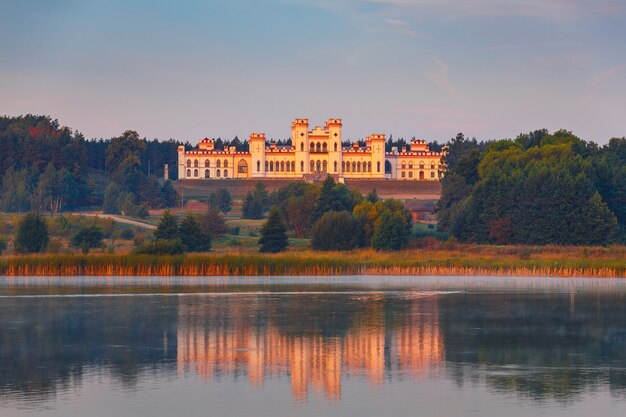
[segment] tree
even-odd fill
[[[208,234],[212,236],[220,236],[226,233],[227,229],[225,221],[223,216],[220,211],[213,207],[209,207],[208,214],[202,217],[200,223],[203,231]]]
[[[406,219],[400,214],[389,211],[385,211],[378,220],[372,238],[372,248],[379,250],[397,250],[401,249],[407,244],[409,235],[406,225]]]
[[[1,254],[7,249],[8,245],[6,240],[4,237],[0,237],[0,254]]]
[[[178,199],[178,195],[176,191],[173,186],[172,182],[170,180],[166,180],[161,188],[160,194],[161,204],[162,207],[170,208],[176,206]]]
[[[375,203],[379,201],[379,198],[375,187],[370,193],[368,193],[365,199],[367,201],[371,203]]]
[[[224,213],[228,213],[232,208],[232,197],[227,189],[221,188],[216,191],[211,193],[209,197],[209,204],[207,205],[214,207]]]
[[[15,238],[15,248],[18,253],[37,253],[43,251],[47,246],[49,241],[48,228],[47,222],[41,215],[33,213],[27,213],[19,223]]]
[[[192,213],[188,213],[181,222],[179,228],[179,237],[188,252],[200,252],[209,251],[211,248],[211,239],[209,234],[204,232],[195,218]]]
[[[288,245],[288,241],[285,224],[280,216],[280,210],[275,206],[273,206],[270,212],[268,220],[266,221],[261,230],[261,237],[258,242],[260,246],[259,252],[275,253],[285,251]]]
[[[83,227],[76,233],[72,239],[72,245],[82,248],[84,253],[86,253],[92,248],[98,248],[102,246],[103,235],[103,231],[98,225],[92,225]]]
[[[242,217],[249,219],[261,219],[268,208],[270,200],[265,186],[261,183],[257,183],[254,191],[247,192],[242,211]]]
[[[341,211],[345,209],[344,205],[343,205],[335,188],[335,181],[329,174],[323,182],[319,198],[315,209],[313,213],[312,224],[322,217],[327,211]]]
[[[154,235],[155,239],[160,240],[171,240],[179,238],[179,231],[177,218],[167,210],[166,210],[162,216],[156,229]]]
[[[359,246],[362,241],[362,229],[355,217],[346,211],[328,211],[313,225],[311,233],[312,239],[312,247],[317,250],[352,250]]]

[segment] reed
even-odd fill
[[[0,275],[14,276],[237,276],[378,274],[383,275],[483,275],[588,277],[626,277],[626,248],[622,246],[607,248],[569,248],[565,247],[541,248],[520,248],[465,245],[451,250],[409,250],[393,253],[378,252],[371,250],[362,250],[350,252],[327,252],[299,251],[268,255],[252,253],[232,254],[196,254],[165,256],[135,254],[47,255],[13,256],[0,259]]]

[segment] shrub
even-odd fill
[[[312,232],[312,247],[317,250],[352,250],[361,244],[363,234],[361,226],[354,216],[346,211],[328,211],[313,225]]]
[[[42,251],[47,247],[49,239],[47,222],[43,217],[38,214],[30,213],[23,217],[18,226],[18,227],[15,239],[15,248],[18,253],[37,253]]]
[[[101,227],[94,225],[90,225],[92,226],[87,226],[80,229],[77,234],[73,236],[72,241],[72,245],[74,246],[83,248],[83,251],[87,253],[90,248],[97,248],[102,246],[103,233]]]
[[[371,242],[373,248],[379,250],[398,250],[403,248],[407,244],[409,234],[406,223],[406,219],[399,213],[393,213],[389,211],[384,211],[376,223]]]
[[[156,239],[158,240],[144,242],[135,248],[134,252],[138,254],[159,255],[175,255],[184,253],[185,248],[181,240],[177,239],[168,240]]]
[[[155,239],[160,240],[172,240],[178,238],[178,222],[176,217],[168,211],[166,210],[162,216],[156,230],[154,234]]]
[[[203,231],[208,234],[212,236],[220,236],[227,232],[227,228],[222,213],[217,209],[211,206],[207,215],[202,217],[201,222],[201,226]]]

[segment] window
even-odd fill
[[[191,167],[191,160],[187,160],[186,163],[186,164],[188,168]]]
[[[310,162],[310,172],[314,172],[315,170],[315,163],[312,159]]]
[[[224,160],[224,165],[223,163],[224,168],[227,168],[228,166],[228,161],[226,160]]]
[[[409,169],[413,169],[413,164],[411,161],[408,166]]]
[[[336,142],[335,144],[334,142],[334,151],[336,152],[338,147]]]
[[[403,162],[401,166],[402,169],[406,169],[406,164]]]
[[[244,159],[240,160],[237,167],[238,169],[238,173],[247,173],[248,169],[247,163]]]
[[[197,168],[199,164],[198,165],[198,160],[194,160],[194,168]]]
[[[327,162],[325,159],[322,164],[322,171],[326,172],[327,170]]]
[[[337,172],[338,164],[336,160],[334,163],[334,172]]]
[[[300,147],[300,151],[304,151],[304,144],[305,143],[301,142]]]
[[[419,175],[419,179],[422,180],[424,179],[424,172],[422,171],[420,171]]]
[[[361,162],[358,162],[357,165],[357,172],[361,172]]]
[[[219,160],[216,161],[216,166],[217,168],[221,168],[221,161]]]
[[[345,170],[346,168],[346,172],[350,172],[350,162],[347,162],[346,165]]]
[[[316,145],[316,150],[318,153],[321,152],[321,146],[319,142]]]
[[[323,148],[323,152],[327,152],[328,151],[327,147],[327,143],[325,143],[327,142],[323,143],[323,147],[321,148]]]
[[[268,161],[265,161],[265,170],[267,173],[268,169],[268,163],[269,165]]]
[[[424,169],[424,163],[422,162],[420,162],[419,167],[419,169]]]
[[[228,177],[228,170],[226,169],[224,169],[224,176],[225,178]]]
[[[260,166],[261,162],[259,161],[257,161],[257,169],[256,167],[257,172],[260,172]]]
[[[187,169],[186,174],[187,177],[191,177],[191,170],[189,169]]]
[[[377,172],[380,172],[380,162],[377,162]]]
[[[207,158],[207,161],[206,159],[204,165],[206,168],[210,167],[210,162]]]
[[[270,161],[269,166],[269,171],[272,172],[274,171],[274,162],[272,161]]]
[[[295,172],[295,161],[292,161],[291,164],[291,171],[294,172]]]
[[[432,178],[435,178],[435,173],[433,170],[430,174],[431,179]]]
[[[291,170],[290,162],[287,162],[285,167],[287,172],[290,172]]]
[[[194,177],[198,177],[198,170],[196,169],[194,169]]]
[[[219,169],[217,169],[216,173],[216,177],[219,178],[220,178],[221,174],[221,170]]]
[[[281,161],[280,166],[280,171],[284,172],[285,170],[285,165],[284,161]]]
[[[315,150],[315,145],[316,144],[312,143],[310,145],[310,152],[314,152]]]
[[[352,164],[352,172],[356,172],[356,162],[353,161]]]
[[[301,161],[300,167],[300,171],[303,172],[304,172],[304,161]]]
[[[413,176],[413,172],[411,171],[410,170],[408,174],[409,178],[412,178]]]
[[[401,174],[401,177],[404,178],[405,178],[405,174],[404,170]]]
[[[368,162],[367,167],[367,172],[371,172],[372,168],[372,166],[371,162]]]
[[[345,161],[342,161],[342,172],[346,171],[345,170]]]
[[[205,169],[205,172],[204,177],[206,178],[210,178],[210,173],[208,169]]]
[[[435,165],[436,164],[432,163],[431,162],[430,169],[435,169]]]
[[[316,163],[316,168],[317,172],[320,172],[321,168],[321,163],[319,159]],[[319,146],[319,143],[318,144]]]

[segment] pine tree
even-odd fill
[[[288,240],[286,232],[286,227],[281,217],[278,207],[273,206],[270,212],[268,220],[263,226],[261,230],[261,237],[259,240],[260,248],[259,252],[264,252],[275,253],[283,251],[288,247]]]
[[[178,222],[176,217],[166,210],[162,216],[156,230],[154,234],[155,239],[162,240],[171,240],[179,238],[178,231]]]
[[[187,251],[194,252],[198,252],[209,251],[211,247],[211,242],[210,235],[202,230],[199,224],[191,213],[188,213],[186,217],[181,221],[178,232],[180,240],[181,240]]]

